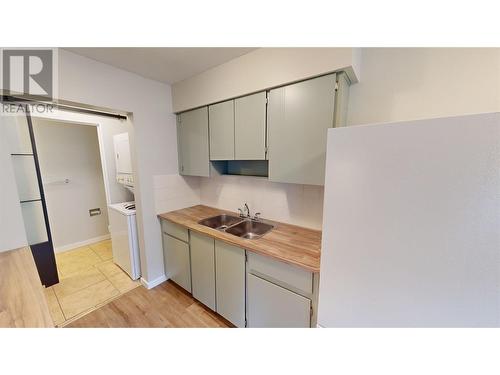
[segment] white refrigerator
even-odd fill
[[[447,118],[329,129],[328,136],[318,320],[320,327],[500,327],[500,113],[491,113]]]

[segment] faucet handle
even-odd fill
[[[261,214],[262,213],[258,212],[254,214],[253,220],[258,221],[260,218],[259,217]]]

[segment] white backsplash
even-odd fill
[[[200,177],[187,177],[176,174],[172,174],[170,175],[155,175],[154,177],[155,209],[157,214],[188,207],[200,204]]]
[[[248,204],[252,214],[259,211],[263,218],[279,221],[315,229],[321,229],[322,225],[323,194],[325,189],[321,186],[289,184],[270,182],[266,178],[256,177],[223,175],[209,178],[197,177],[187,177],[176,175],[163,175],[154,177],[156,213],[160,213],[183,208],[198,204],[202,204],[236,212],[238,207],[242,207],[244,203]]]

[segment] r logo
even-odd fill
[[[52,49],[35,49],[31,50],[25,49],[2,49],[2,78],[2,88],[13,94],[19,94],[39,96],[49,100],[53,98],[54,90],[53,68],[54,54]]]

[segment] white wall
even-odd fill
[[[80,113],[72,111],[60,110],[55,110],[51,112],[37,114],[32,116],[33,125],[38,122],[47,120],[76,125],[92,126],[97,129],[100,146],[101,160],[104,167],[105,179],[104,179],[107,201],[110,204],[135,200],[133,194],[116,181],[116,165],[114,153],[114,143],[113,139],[114,135],[126,132],[130,134],[133,130],[131,122],[127,120],[116,119],[111,117],[92,114]]]
[[[361,53],[361,62],[359,66],[360,82],[351,86],[348,111],[348,124],[353,125],[451,116],[496,111],[500,110],[500,48],[362,48]]]
[[[261,48],[177,83],[172,86],[173,98],[173,110],[177,112],[231,98],[255,92],[339,70],[346,70],[354,83],[359,77],[357,70],[359,62],[359,50],[354,48]]]
[[[135,171],[136,185],[136,196],[138,227],[141,252],[141,268],[144,280],[151,282],[164,278],[164,268],[160,226],[156,216],[153,183],[153,175],[171,174],[177,172],[177,151],[175,117],[172,113],[170,86],[146,79],[136,75],[63,50],[59,50],[59,96],[63,99],[81,103],[121,110],[133,113],[133,131],[130,135],[133,167]]]
[[[97,127],[44,120],[34,120],[33,125],[48,212],[49,219],[54,246],[56,250],[83,242],[109,234],[108,227],[107,205],[97,131]],[[101,215],[90,217],[88,209],[101,208]],[[60,183],[65,179],[69,179],[69,183]]]
[[[6,142],[7,138],[4,133],[6,124],[3,117],[0,115],[0,252],[12,250],[26,245],[27,243],[20,203],[10,152],[10,147]]]
[[[324,222],[321,263],[318,323],[324,327],[500,327],[500,147],[500,113],[495,113],[375,125],[330,129],[328,135]]]

